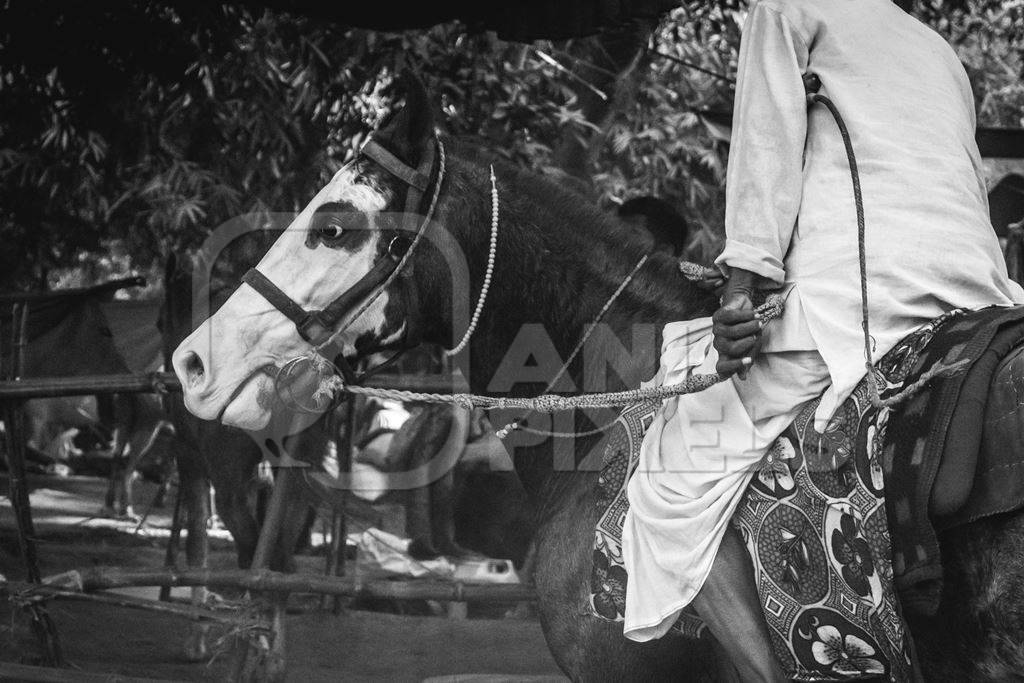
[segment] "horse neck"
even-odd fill
[[[466,354],[458,358],[473,393],[501,396],[533,396],[544,392],[602,309],[644,255],[643,248],[577,195],[560,192],[511,169],[498,169],[500,212],[498,243],[491,288]],[[655,374],[660,348],[662,326],[667,322],[707,314],[712,303],[708,296],[682,280],[671,258],[652,254],[602,318],[601,325],[555,387],[557,393],[616,390],[634,386]],[[486,268],[491,224],[490,189],[485,167],[455,164],[438,217],[465,258],[469,284],[455,284],[456,291],[469,291],[468,311],[477,303]],[[431,320],[426,340],[452,347],[466,330],[465,315],[453,326],[452,282],[447,264],[437,262],[420,274],[419,291],[429,293],[420,304]],[[531,448],[517,448],[517,470],[529,491],[550,497],[566,478],[558,475],[550,443]],[[585,457],[599,435],[574,441],[576,463]],[[530,381],[515,381],[528,374]]]

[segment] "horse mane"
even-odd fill
[[[652,314],[634,322],[664,322],[711,313],[716,303],[713,298],[680,276],[677,258],[662,252],[651,252],[649,243],[642,239],[636,229],[622,221],[612,212],[601,209],[593,200],[551,177],[518,167],[473,140],[454,138],[444,140],[451,156],[469,163],[472,168],[466,175],[456,172],[451,177],[453,189],[469,203],[477,205],[468,218],[480,235],[486,235],[490,212],[488,166],[494,164],[503,216],[510,218],[501,222],[501,235],[518,243],[534,242],[538,248],[512,250],[522,272],[535,272],[539,267],[531,259],[580,264],[579,254],[586,254],[584,264],[589,278],[602,278],[616,287],[645,254],[648,259],[635,277],[629,292],[623,295],[622,301],[638,314],[645,308]],[[569,286],[565,294],[571,297],[575,288]],[[579,285],[591,284],[584,278],[575,283]],[[564,249],[566,254],[550,253],[555,249]],[[572,301],[565,300],[565,305],[575,308]],[[569,272],[556,277],[570,278]]]
[[[472,138],[459,137],[445,140],[446,145],[456,156],[485,168],[493,164],[500,180],[533,199],[542,201],[546,210],[555,210],[563,218],[575,225],[587,225],[598,232],[626,246],[639,257],[646,244],[638,236],[636,230],[622,221],[612,212],[602,210],[593,198],[576,191],[571,185],[559,185],[555,176],[529,170],[514,164]]]

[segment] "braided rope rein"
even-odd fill
[[[592,320],[586,331],[559,370],[545,388],[544,393],[548,394],[569,369],[572,363],[583,348],[606,314],[629,285],[650,257],[645,253],[639,260],[632,270],[623,280]],[[548,436],[587,436],[591,433],[583,434],[556,432],[549,432],[525,427],[525,421],[533,411],[526,414],[508,423],[495,432],[499,439],[504,439],[513,431],[524,430],[530,433]],[[596,430],[600,432],[611,426],[612,422]]]
[[[486,410],[501,409],[520,409],[545,413],[584,408],[623,407],[657,399],[662,400],[685,394],[697,393],[726,380],[726,376],[717,373],[692,375],[684,381],[674,384],[615,392],[591,393],[568,396],[547,393],[533,397],[495,397],[466,393],[444,394],[348,385],[339,376],[331,376],[323,381],[318,392],[329,392],[334,395],[341,392],[358,395],[409,402],[455,405],[467,409],[481,408]],[[775,319],[781,315],[784,300],[781,295],[773,294],[756,311],[765,322]],[[330,362],[321,356],[310,359],[315,370],[324,371],[329,369]]]
[[[809,106],[818,103],[826,107],[837,125],[846,153],[851,178],[857,225],[858,251],[863,341],[866,374],[868,382],[870,404],[876,409],[891,408],[904,402],[924,389],[926,384],[937,377],[950,376],[967,370],[970,362],[965,359],[952,364],[938,363],[927,371],[916,381],[890,397],[882,398],[880,386],[886,381],[883,374],[877,369],[873,360],[874,338],[870,335],[866,243],[866,223],[863,197],[857,160],[850,133],[843,117],[831,99],[814,91],[808,91],[807,98]]]

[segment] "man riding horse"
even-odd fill
[[[531,411],[556,410],[570,431],[511,444],[517,475],[537,507],[535,581],[545,637],[560,666],[575,680],[723,680],[739,670],[745,678],[777,679],[768,637],[806,680],[889,671],[891,679],[904,678],[909,662],[891,590],[877,587],[890,559],[925,557],[927,576],[946,580],[933,621],[909,625],[925,674],[969,678],[1021,670],[1024,491],[978,509],[956,529],[894,524],[894,535],[941,532],[941,558],[917,542],[888,544],[883,488],[886,465],[918,462],[911,428],[870,462],[844,443],[847,470],[809,471],[811,459],[828,469],[837,454],[811,438],[813,415],[802,419],[796,443],[805,479],[847,477],[869,501],[857,504],[851,488],[816,498],[820,524],[788,545],[794,559],[766,579],[818,589],[814,603],[780,611],[786,631],[766,634],[761,620],[782,603],[755,598],[742,551],[726,530],[732,508],[743,518],[757,504],[736,507],[744,485],[765,488],[749,471],[801,405],[826,388],[821,424],[863,375],[857,331],[858,237],[843,146],[827,111],[806,112],[803,72],[814,70],[849,121],[863,168],[875,358],[905,334],[950,309],[1024,302],[1023,290],[1008,281],[985,216],[969,89],[961,67],[942,41],[883,0],[768,0],[752,10],[741,58],[737,133],[730,172],[729,243],[720,263],[731,276],[723,308],[712,322],[716,298],[679,276],[679,262],[634,238],[622,224],[561,186],[504,162],[470,142],[438,133],[426,92],[412,83],[403,106],[375,131],[368,144],[317,193],[223,306],[180,344],[172,357],[188,409],[202,418],[256,431],[281,408],[337,389],[337,380],[318,375],[337,352],[345,391],[355,391],[360,364],[428,342],[447,348],[468,381],[471,396],[430,398],[441,401],[517,400]],[[747,375],[691,397],[631,403],[634,417],[653,403],[662,407],[653,424],[639,419],[605,438],[604,417],[536,394],[585,392],[593,362],[580,344],[599,324],[621,340],[653,325],[660,335],[662,375],[719,370]],[[629,484],[631,512],[612,521],[627,542],[628,573],[602,527],[609,480],[592,465],[602,452],[634,458],[632,434],[642,434],[644,462]],[[635,386],[658,371],[657,346],[636,341],[607,358],[607,389],[643,398]],[[981,400],[996,380],[1010,389],[992,394],[1013,427],[1024,423],[1010,390],[1018,392],[1018,365],[1002,365],[981,379]],[[754,290],[769,286],[788,296],[785,315],[763,330],[750,309]],[[523,358],[524,331],[543,331],[544,355],[557,360],[509,376],[507,358]],[[839,610],[873,619],[882,613],[865,606],[874,586],[885,603],[885,651],[867,648],[875,623],[852,624]],[[725,647],[718,648],[695,627],[663,633],[686,603],[695,605]],[[982,330],[967,320],[952,338],[973,352],[996,336],[993,323]],[[805,485],[771,508],[802,516],[794,497],[823,493]],[[879,451],[879,431],[859,422],[843,437],[866,439]],[[994,450],[1015,453],[1016,433],[992,433]],[[405,477],[417,486],[439,468],[426,467]],[[995,317],[1020,319],[1024,309],[1002,308]],[[914,490],[894,481],[889,501]],[[874,523],[874,550],[858,533]],[[930,387],[917,397],[951,399]],[[1006,472],[1017,460],[978,471]],[[596,592],[607,609],[594,614]],[[959,628],[955,648],[945,636]]]
[[[677,324],[677,355],[733,378],[706,391],[667,403],[645,436],[640,464],[630,484],[623,548],[630,579],[624,626],[626,637],[642,642],[664,636],[686,606],[692,604],[730,656],[743,680],[781,680],[742,543],[727,524],[762,457],[804,404],[825,392],[814,420],[819,432],[865,375],[857,233],[847,153],[830,113],[823,107],[808,108],[803,76],[813,71],[848,122],[861,169],[866,220],[866,278],[871,294],[872,353],[877,360],[914,329],[953,309],[1024,303],[1024,291],[1008,277],[988,215],[985,183],[976,142],[974,101],[967,75],[953,50],[936,34],[888,0],[761,0],[751,9],[743,31],[727,184],[726,247],[716,262],[728,279],[719,311],[712,317]],[[756,291],[777,290],[786,297],[783,317],[765,326],[753,310]]]

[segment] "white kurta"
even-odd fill
[[[808,115],[801,75],[813,70],[847,122],[858,159],[864,198],[870,319],[877,360],[910,331],[953,308],[1024,302],[1024,290],[1010,280],[990,220],[981,160],[974,137],[976,124],[974,101],[967,75],[951,47],[938,35],[887,0],[762,0],[751,10],[743,32],[727,183],[726,247],[716,263],[752,270],[771,281],[795,285],[786,316],[766,334],[765,351],[819,349],[834,381],[823,411],[844,400],[864,375],[856,217],[847,157],[836,124],[824,106],[816,105]]]
[[[746,381],[722,382],[700,393],[679,396],[665,401],[645,434],[638,464],[626,490],[630,503],[623,529],[623,554],[629,582],[626,598],[624,633],[630,639],[643,641],[663,636],[700,589],[713,562],[726,527],[758,462],[773,442],[794,419],[799,408],[828,387],[828,372],[819,354],[813,350],[766,353],[750,370]],[[665,327],[660,369],[652,384],[673,384],[684,381],[689,375],[714,373],[718,355],[712,347],[711,319],[674,322]]]
[[[630,577],[623,631],[632,640],[647,640],[663,635],[704,583],[731,515],[759,459],[804,402],[825,391],[817,422],[819,427],[864,376],[856,216],[844,146],[832,116],[819,104],[808,113],[801,75],[816,72],[849,126],[860,168],[866,216],[870,318],[876,360],[913,329],[953,308],[1024,302],[1024,291],[1009,279],[989,218],[980,158],[975,141],[974,101],[966,75],[953,50],[936,34],[887,0],[760,0],[749,13],[742,38],[727,185],[726,248],[717,261],[721,268],[742,267],[789,291],[785,314],[766,328],[763,350],[746,381],[732,380],[696,396],[668,400],[645,437],[639,469],[629,485],[630,508],[624,527],[623,554]],[[660,380],[677,381],[687,373],[714,371],[708,319],[666,326]]]

